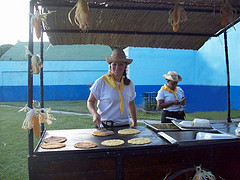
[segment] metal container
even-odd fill
[[[223,132],[215,131],[210,131],[212,132],[206,131],[194,131],[190,130],[188,131],[180,131],[176,132],[170,131],[163,132],[166,134],[177,141],[178,143],[185,142],[192,142],[209,141],[218,141],[223,140],[221,141],[232,139],[237,139],[237,137],[233,135],[228,134]],[[198,138],[196,137],[201,133],[205,135],[210,135],[203,138]]]
[[[143,122],[146,124],[146,127],[154,131],[154,132],[169,131],[180,131],[180,128],[175,125],[176,124],[170,123],[157,123],[153,124],[155,123],[150,123],[146,121]]]

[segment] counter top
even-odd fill
[[[53,136],[59,136],[66,137],[67,141],[63,143],[67,145],[63,148],[57,149],[43,149],[39,147],[34,151],[37,152],[45,152],[66,151],[92,151],[116,149],[121,150],[119,149],[134,148],[139,148],[139,147],[143,148],[155,146],[173,146],[164,139],[159,136],[159,135],[147,128],[142,126],[137,126],[139,127],[135,128],[141,131],[141,133],[134,135],[120,135],[116,132],[120,129],[124,129],[122,128],[115,128],[113,129],[114,133],[114,135],[102,137],[97,137],[92,135],[93,132],[97,130],[98,129],[80,129],[58,130],[52,130],[46,131],[41,140],[39,146],[43,143],[43,139]],[[143,137],[151,139],[152,142],[148,144],[142,145],[135,145],[129,144],[126,142],[130,139],[134,138],[138,138],[139,137]],[[90,149],[76,148],[74,146],[74,144],[81,141],[89,141],[97,143],[99,145],[95,148]],[[120,146],[112,147],[108,147],[101,145],[101,142],[105,140],[109,140],[110,139],[120,139],[124,140],[124,144]]]
[[[187,145],[192,146],[219,143],[236,140],[239,141],[239,139],[224,140],[200,141],[196,141],[194,136],[196,135],[196,131],[185,131],[179,130],[179,134],[177,131],[164,132],[173,137],[178,141],[176,144],[172,144],[164,138],[157,133],[148,128],[144,126],[139,126],[135,128],[141,131],[141,133],[134,135],[120,135],[116,132],[120,129],[125,129],[123,128],[117,128],[111,129],[114,131],[114,135],[102,137],[96,137],[91,134],[98,129],[80,129],[58,130],[49,130],[45,132],[40,141],[39,144],[35,150],[35,153],[61,152],[80,152],[78,151],[85,152],[96,152],[107,151],[116,150],[114,151],[121,150],[140,149],[163,148],[178,146],[182,145],[186,147]],[[59,136],[66,137],[67,141],[63,143],[67,145],[63,148],[57,149],[43,149],[40,147],[44,139],[53,136]],[[220,124],[213,124],[212,126],[221,132],[233,134],[236,128],[236,124],[233,123],[229,124],[222,123]],[[120,146],[112,147],[108,147],[101,145],[101,141],[108,140],[110,139],[120,139],[124,140],[124,144]],[[74,144],[81,141],[89,141],[97,143],[98,147],[89,149],[79,148],[74,148]],[[152,143],[141,145],[136,145],[128,144],[128,140],[133,138],[137,138],[139,137],[143,137],[151,139]]]

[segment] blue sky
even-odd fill
[[[29,0],[21,0],[5,1],[1,0],[0,3],[0,20],[1,24],[0,41],[0,45],[5,44],[14,44],[18,42],[16,41],[24,41],[24,42],[28,41],[29,13]]]

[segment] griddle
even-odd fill
[[[53,130],[45,131],[39,143],[39,144],[35,150],[35,153],[54,152],[63,152],[84,151],[91,151],[91,152],[104,150],[102,151],[111,150],[125,150],[128,148],[149,148],[159,146],[163,147],[164,146],[174,146],[174,145],[170,143],[163,138],[159,136],[159,135],[147,128],[142,126],[139,126],[135,128],[141,131],[141,133],[134,135],[120,135],[116,132],[121,129],[125,129],[126,127],[117,128],[117,127],[110,129],[107,130],[112,130],[114,131],[114,135],[102,137],[93,136],[92,133],[98,129],[81,129],[59,130]],[[67,138],[67,142],[63,142],[67,145],[63,148],[57,149],[43,149],[39,146],[43,143],[43,139],[44,139],[51,136],[62,136]],[[95,148],[88,149],[80,148],[76,148],[75,149],[74,144],[81,141],[89,141],[97,143],[99,145]],[[120,146],[112,147],[108,147],[101,145],[101,142],[105,140],[109,140],[110,139],[120,139],[124,140],[124,144]],[[137,138],[139,137],[143,137],[151,139],[152,142],[148,144],[140,145],[136,145],[128,144],[128,140],[133,138]]]

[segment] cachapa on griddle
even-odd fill
[[[66,145],[62,143],[54,142],[51,142],[47,143],[43,144],[42,143],[41,148],[46,149],[57,149],[65,147]]]
[[[74,145],[75,148],[87,148],[85,149],[89,148],[92,148],[97,147],[97,144],[93,142],[87,141],[84,141],[76,143]]]
[[[106,140],[100,143],[104,146],[119,146],[125,143],[124,142],[124,141],[120,139],[109,139],[111,140]]]
[[[139,138],[135,138],[128,140],[129,145],[130,144],[137,145],[141,145],[151,143],[151,140],[149,138],[145,138],[141,137]]]
[[[92,135],[97,136],[107,136],[115,134],[114,133],[113,131],[107,131],[109,130],[105,131],[107,130],[101,131],[102,130],[97,130],[93,132]]]
[[[66,137],[54,136],[50,136],[52,137],[45,138],[44,141],[45,143],[56,142],[61,143],[66,141],[68,139]]]
[[[139,134],[141,131],[137,129],[129,128],[128,129],[124,129],[118,130],[118,134],[123,135],[130,135]]]

